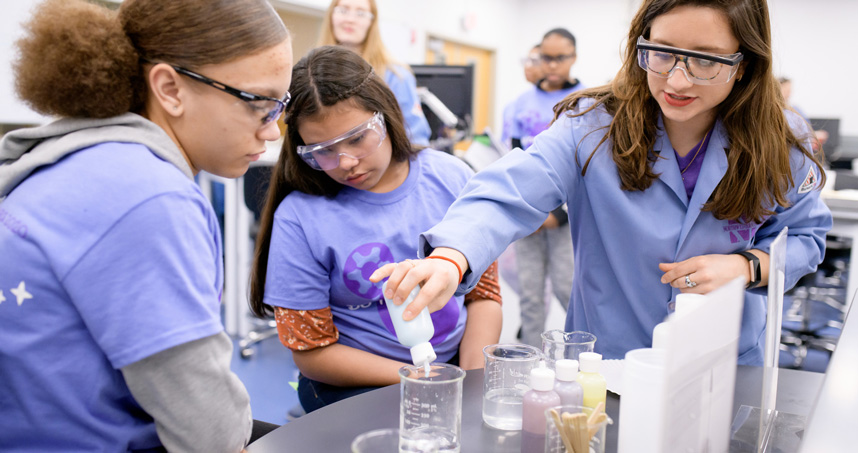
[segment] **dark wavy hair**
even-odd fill
[[[13,64],[16,90],[20,98],[34,110],[47,115],[70,117],[106,118],[128,112],[143,112],[147,91],[144,61],[165,61],[192,69],[207,64],[224,63],[274,46],[288,38],[289,34],[281,19],[266,0],[124,0],[117,12],[80,0],[47,0],[40,4],[29,21],[24,25],[25,35],[17,42],[18,54]]]
[[[633,20],[627,40],[623,65],[611,84],[575,92],[555,107],[555,120],[562,115],[580,116],[601,105],[614,117],[601,142],[581,167],[584,175],[594,153],[610,138],[612,147],[610,151],[618,169],[622,190],[644,191],[660,176],[653,172],[653,163],[659,158],[651,151],[656,139],[659,107],[649,90],[646,72],[638,66],[636,43],[639,36],[648,38],[653,19],[680,6],[708,7],[722,12],[729,22],[733,34],[739,42],[744,68],[728,96],[718,107],[718,114],[726,130],[729,141],[727,172],[702,210],[711,211],[716,218],[736,220],[743,219],[760,222],[778,206],[788,206],[787,192],[794,184],[789,161],[790,147],[796,147],[819,167],[823,184],[825,176],[822,170],[823,154],[814,155],[804,145],[809,137],[796,137],[783,114],[786,106],[772,71],[771,35],[768,8],[765,0],[645,0]],[[595,104],[581,113],[575,109],[582,98],[594,98]]]
[[[422,149],[411,144],[407,134],[402,113],[394,95],[368,62],[352,51],[338,46],[323,46],[312,50],[293,67],[290,91],[292,98],[286,112],[286,132],[282,149],[277,163],[273,170],[260,221],[260,229],[257,237],[250,286],[250,308],[255,315],[263,317],[272,312],[272,308],[263,302],[269,252],[275,211],[286,196],[294,190],[317,196],[334,197],[343,187],[324,172],[313,169],[297,154],[297,146],[305,145],[298,131],[298,125],[301,121],[321,113],[323,109],[344,101],[370,112],[380,112],[384,117],[387,136],[392,148],[392,160],[402,162],[414,158]]]

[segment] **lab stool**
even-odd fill
[[[788,294],[791,303],[785,307],[783,319],[780,349],[793,359],[788,367],[797,369],[804,367],[809,349],[822,351],[830,355],[834,350],[843,326],[847,304],[846,288],[848,275],[849,255],[852,244],[849,239],[839,238],[828,238],[826,256],[816,272],[802,277],[793,289]]]
[[[243,178],[244,188],[244,203],[252,213],[253,223],[250,228],[250,238],[255,241],[259,228],[259,220],[270,180],[271,172],[271,165],[257,165],[250,167]],[[262,319],[253,317],[252,321],[253,327],[239,342],[240,357],[247,359],[251,358],[255,352],[253,346],[266,339],[277,335],[276,321],[270,318]]]

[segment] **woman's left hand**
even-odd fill
[[[750,278],[750,271],[746,259],[740,255],[734,255],[711,254],[697,256],[680,262],[672,263],[659,263],[659,269],[666,273],[661,278],[661,283],[668,283],[673,287],[678,288],[683,293],[705,294],[719,287],[740,276],[744,277],[747,284]]]

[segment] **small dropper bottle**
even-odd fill
[[[578,364],[577,360],[562,359],[555,362],[555,368],[556,378],[554,386],[554,390],[560,397],[562,405],[566,405],[583,406],[583,390],[581,385],[577,382]]]
[[[599,402],[605,403],[606,399],[606,380],[599,372],[602,356],[601,354],[590,352],[581,352],[579,356],[580,371],[578,374],[578,381],[582,387],[583,391],[583,406],[595,409]]]
[[[545,412],[548,408],[559,406],[561,402],[560,396],[553,390],[555,378],[555,372],[545,367],[543,361],[540,366],[531,370],[530,377],[530,383],[531,389],[524,394],[522,404],[522,428],[521,453],[540,453],[544,451],[545,447],[546,419]]]
[[[403,318],[404,309],[416,298],[421,286],[417,285],[402,304],[398,305],[394,304],[392,300],[384,296],[386,305],[398,339],[402,345],[409,347],[413,364],[424,368],[426,376],[429,376],[430,365],[437,357],[433,347],[430,342],[434,334],[434,328],[428,308],[426,307],[413,319],[407,322]],[[382,293],[386,294],[387,280],[382,287]]]

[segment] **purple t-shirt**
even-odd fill
[[[140,144],[106,143],[72,153],[55,164],[41,168],[15,188],[0,205],[0,418],[0,449],[35,451],[129,451],[161,446],[152,417],[141,408],[129,392],[120,368],[175,346],[222,332],[219,296],[223,281],[219,227],[210,204],[190,178]]]
[[[378,268],[387,263],[417,258],[418,234],[440,221],[473,172],[459,159],[439,151],[424,149],[410,164],[409,174],[402,185],[388,193],[374,193],[346,187],[333,199],[296,192],[288,195],[275,212],[264,299],[266,304],[297,310],[317,310],[330,306],[334,322],[340,334],[339,343],[392,359],[410,363],[410,351],[398,342],[381,291],[381,282],[374,284],[367,279]],[[447,303],[444,308],[431,314],[436,333],[432,340],[439,361],[447,361],[456,354],[464,330],[466,312],[463,308],[463,297],[459,296]]]
[[[514,138],[520,139],[522,148],[525,149],[531,145],[535,137],[549,127],[554,117],[554,106],[575,91],[585,88],[583,84],[579,82],[574,85],[559,90],[548,92],[541,89],[534,85],[505,108],[503,116],[504,121],[502,139],[508,141]]]
[[[711,135],[711,130],[704,137],[686,156],[682,157],[674,150],[686,193],[689,200],[691,199],[697,180],[701,170],[703,161],[709,144],[709,139]]]

